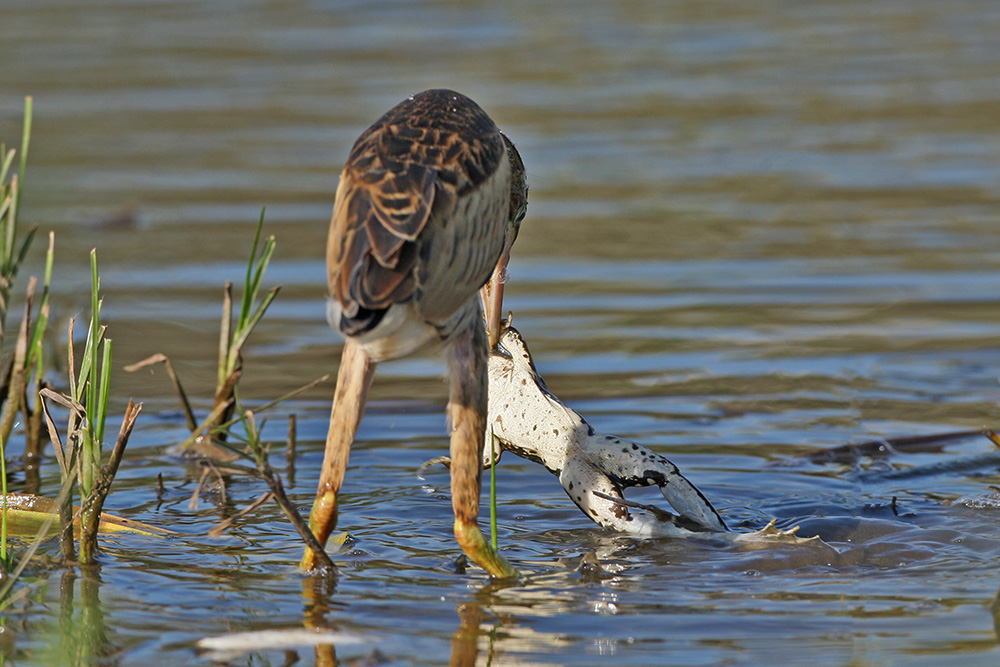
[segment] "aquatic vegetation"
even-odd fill
[[[77,372],[74,349],[74,319],[70,320],[68,336],[69,394],[60,394],[50,389],[43,389],[40,393],[44,399],[53,401],[68,409],[65,445],[46,407],[46,420],[63,481],[60,540],[62,554],[65,560],[73,560],[70,502],[74,480],[81,499],[81,523],[79,545],[79,563],[94,564],[97,552],[97,539],[103,506],[122,459],[127,442],[141,407],[130,399],[116,440],[105,463],[103,453],[105,425],[110,394],[110,378],[112,358],[112,340],[105,337],[106,328],[100,324],[101,301],[96,249],[91,254],[91,316],[86,342]]]
[[[13,283],[20,269],[35,234],[35,229],[31,229],[23,239],[18,238],[18,216],[21,200],[20,194],[24,181],[31,132],[33,101],[30,96],[25,98],[25,108],[19,165],[16,173],[11,172],[17,151],[12,148],[8,150],[4,144],[0,143],[0,337],[5,329],[6,317],[8,311]]]
[[[96,565],[98,534],[129,532],[152,536],[171,532],[102,512],[140,407],[129,400],[121,428],[109,456],[104,456],[104,429],[109,403],[112,344],[100,322],[100,299],[96,251],[91,253],[91,318],[78,372],[76,366],[72,320],[68,338],[69,393],[56,393],[46,382],[47,361],[44,342],[48,332],[55,238],[49,233],[40,298],[37,277],[29,278],[24,298],[24,311],[11,346],[6,327],[15,282],[35,234],[36,227],[22,235],[18,221],[31,129],[32,102],[30,96],[26,101],[19,169],[13,170],[15,152],[0,145],[0,344],[9,362],[0,373],[0,506],[0,561],[5,575],[0,586],[0,610],[29,598],[37,588],[35,578],[21,579],[37,552],[53,533],[58,534],[63,564]],[[107,641],[97,594],[99,580],[87,573],[80,587],[82,597],[79,615],[74,614],[73,591],[74,567],[63,570],[61,619],[67,619],[57,642],[61,663],[75,663],[100,652]],[[44,436],[51,438],[62,481],[55,497],[40,496],[39,464]],[[24,438],[24,493],[12,493],[8,487],[7,446],[15,432]],[[46,400],[68,409],[65,442],[59,435]],[[16,559],[7,538],[16,537],[25,546]],[[75,487],[81,501],[78,507],[71,504]],[[79,541],[79,558],[75,557],[74,539]]]
[[[232,412],[237,383],[242,372],[242,352],[247,340],[280,290],[280,286],[273,287],[261,296],[261,283],[274,252],[276,243],[273,235],[266,238],[258,256],[258,250],[264,218],[264,210],[262,209],[248,262],[238,317],[234,327],[232,320],[232,283],[227,282],[225,286],[220,334],[216,392],[214,400],[213,413],[221,409],[217,422],[208,426],[203,432],[228,421]]]
[[[179,447],[181,451],[203,457],[210,461],[225,461],[228,471],[261,478],[270,489],[266,495],[241,512],[239,516],[252,511],[268,500],[274,499],[324,568],[333,571],[333,564],[285,492],[282,480],[268,462],[270,447],[262,441],[255,415],[297,395],[326,380],[327,374],[254,410],[243,409],[238,397],[238,383],[242,373],[242,352],[249,337],[280,290],[279,285],[262,294],[263,277],[274,253],[276,243],[272,235],[261,241],[264,214],[262,210],[255,233],[246,271],[239,311],[235,323],[232,318],[233,304],[232,282],[225,283],[220,334],[216,390],[211,411],[200,423],[196,421],[190,402],[168,357],[160,352],[124,368],[131,373],[159,362],[164,365],[181,401],[191,434]],[[225,530],[236,517],[232,517],[210,531],[215,535]],[[294,452],[294,418],[290,422],[289,449]],[[253,468],[233,465],[240,458],[252,462]],[[290,470],[293,466],[293,455],[289,454]],[[194,493],[193,500],[201,488],[200,483]]]
[[[43,411],[40,391],[48,386],[46,379],[46,360],[44,343],[49,324],[51,283],[54,258],[55,233],[49,232],[42,286],[42,295],[37,315],[33,320],[32,313],[37,283],[36,277],[29,279],[25,301],[24,313],[18,333],[5,408],[0,424],[0,439],[6,442],[15,424],[18,407],[23,417],[25,444],[23,457],[26,475],[26,490],[37,491],[39,487],[39,462],[45,435],[42,426]],[[32,391],[26,391],[29,386],[33,387]]]
[[[30,400],[25,390],[32,371],[37,385],[41,387],[44,365],[41,343],[48,321],[48,298],[52,264],[53,240],[50,234],[42,301],[38,320],[32,325],[31,312],[37,282],[33,277],[28,284],[24,313],[16,338],[11,362],[0,374],[0,399],[3,403],[0,426],[0,489],[3,499],[0,515],[0,566],[8,573],[14,564],[8,548],[8,532],[6,450],[18,413],[23,413],[26,425],[25,459],[28,483],[37,482],[37,470],[35,464],[40,446],[40,413],[36,390]],[[22,239],[18,233],[18,217],[30,143],[33,102],[30,96],[25,98],[24,115],[19,163],[15,171],[13,167],[17,151],[0,143],[0,347],[3,343],[13,286],[37,230],[32,227]]]
[[[127,372],[133,372],[158,363],[163,363],[181,401],[191,435],[180,445],[181,450],[197,449],[200,454],[212,455],[213,440],[224,441],[228,435],[236,399],[238,383],[242,373],[242,353],[249,337],[280,290],[280,286],[273,287],[262,295],[261,288],[264,275],[273,255],[276,243],[273,235],[266,238],[261,248],[261,236],[265,211],[262,209],[256,230],[247,266],[238,316],[233,324],[233,284],[228,280],[224,286],[217,372],[217,383],[211,411],[201,422],[197,422],[185,391],[168,357],[160,352],[124,368]],[[282,397],[259,411],[286,398]]]
[[[38,464],[42,444],[41,435],[42,401],[40,393],[45,387],[43,338],[47,328],[49,312],[49,297],[54,251],[54,235],[50,233],[46,261],[43,295],[37,319],[32,323],[31,315],[37,281],[34,277],[29,280],[22,319],[19,328],[10,369],[0,422],[0,492],[3,498],[3,511],[0,517],[0,559],[8,569],[12,565],[7,548],[8,525],[7,502],[8,496],[6,465],[6,449],[19,412],[24,416],[24,444],[25,489],[30,492],[39,490],[39,473]],[[27,387],[32,384],[36,388],[28,394]]]
[[[8,510],[8,532],[12,536],[28,539],[32,539],[39,535],[50,536],[58,533],[59,512],[61,508],[58,500],[35,494],[19,493],[11,493],[6,495]],[[102,534],[132,533],[147,536],[161,536],[175,534],[170,530],[131,519],[102,512],[99,519],[98,531]],[[74,507],[72,527],[74,534],[79,535],[82,525],[80,508]]]
[[[273,469],[268,460],[271,447],[262,441],[254,414],[251,410],[241,411],[237,421],[243,428],[245,435],[243,442],[245,446],[241,448],[227,442],[226,446],[239,456],[249,459],[255,466],[255,474],[267,484],[270,497],[274,499],[324,570],[334,572],[334,565],[324,548],[309,529],[307,521],[303,518],[285,492],[281,477]],[[238,439],[237,435],[230,432],[234,440]],[[344,540],[335,538],[335,542]]]
[[[42,343],[47,327],[49,312],[49,295],[53,260],[54,236],[50,233],[45,268],[42,296],[37,319],[32,321],[31,314],[37,283],[35,277],[30,280],[27,289],[24,314],[15,339],[12,364],[0,374],[0,400],[4,401],[0,421],[0,452],[4,451],[20,411],[24,416],[26,442],[24,456],[29,489],[37,490],[37,461],[42,443],[41,414],[38,391],[43,385],[45,362]],[[0,143],[0,347],[5,342],[6,324],[14,284],[38,228],[32,227],[20,238],[18,220],[31,134],[33,102],[30,96],[25,98],[24,116],[19,164],[15,172],[13,165],[17,151]],[[32,376],[36,391],[25,392]],[[0,556],[5,556],[5,540],[0,539]]]

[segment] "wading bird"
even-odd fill
[[[344,479],[350,448],[360,422],[376,364],[441,344],[446,350],[450,381],[448,412],[450,426],[451,484],[455,536],[464,553],[495,577],[514,577],[517,572],[486,542],[477,524],[487,404],[487,352],[498,338],[503,274],[528,201],[524,167],[514,146],[475,102],[450,90],[428,90],[399,103],[367,129],[355,143],[339,182],[327,245],[329,291],[328,316],[331,326],[345,336],[319,485],[310,518],[310,529],[323,545],[337,522],[337,494]],[[495,314],[486,333],[477,292],[482,288],[488,311]],[[306,571],[315,567],[314,553],[307,549],[300,566]]]

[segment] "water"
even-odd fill
[[[129,537],[106,541],[99,579],[33,565],[30,594],[6,613],[3,649],[17,665],[58,661],[59,627],[90,631],[101,664],[211,664],[193,645],[201,637],[252,630],[324,627],[343,633],[334,653],[342,664],[733,664],[996,664],[998,656],[994,614],[1000,535],[995,466],[902,478],[885,474],[991,452],[986,439],[968,439],[936,451],[843,463],[813,463],[799,455],[849,442],[997,426],[1000,138],[1000,9],[978,2],[679,3],[531,2],[494,3],[14,2],[0,8],[0,138],[17,143],[23,94],[34,94],[37,114],[22,218],[57,232],[56,329],[86,307],[87,251],[99,248],[106,313],[119,367],[159,351],[169,354],[201,411],[209,407],[222,283],[239,279],[261,205],[279,247],[267,281],[284,287],[247,352],[243,399],[261,403],[336,368],[339,347],[324,324],[322,251],[338,170],[359,131],[406,94],[435,86],[453,87],[477,99],[515,140],[528,168],[532,203],[515,251],[507,302],[551,389],[603,430],[641,442],[674,460],[734,526],[757,529],[770,518],[824,538],[837,552],[787,547],[747,553],[714,541],[633,540],[598,529],[573,507],[551,474],[507,454],[498,470],[500,544],[525,577],[515,586],[492,587],[478,570],[456,575],[445,472],[414,476],[420,463],[445,451],[441,366],[429,357],[384,365],[352,456],[340,526],[352,535],[334,588],[295,573],[300,543],[275,506],[267,505],[219,539],[204,533],[263,492],[259,481],[232,478],[225,498],[209,492],[194,510],[187,503],[201,473],[167,451],[186,434],[163,372],[113,376],[116,415],[131,395],[146,403],[107,509],[184,533],[166,541]],[[266,427],[280,469],[288,413],[298,415],[300,454],[291,491],[303,509],[312,499],[332,389],[329,383],[276,410]],[[228,664],[334,663],[331,653],[302,646],[228,658]],[[605,575],[577,571],[587,553],[597,555]],[[47,461],[42,483],[52,493],[57,466]],[[29,272],[41,269],[41,242],[30,257]]]

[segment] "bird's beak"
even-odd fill
[[[488,336],[490,352],[496,351],[503,328],[502,316],[504,283],[507,277],[507,268],[510,258],[511,249],[518,235],[519,229],[526,213],[528,198],[528,188],[523,163],[517,150],[509,139],[501,133],[506,149],[511,169],[511,196],[509,212],[510,216],[507,222],[503,249],[490,280],[481,289],[481,293]]]
[[[491,352],[496,349],[501,335],[502,325],[503,292],[511,250],[516,234],[516,228],[512,225],[508,229],[503,250],[491,277],[481,290],[481,296],[483,303],[485,317],[490,349]]]

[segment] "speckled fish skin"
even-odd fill
[[[487,423],[486,465],[497,459],[501,452],[491,440],[492,435],[503,449],[540,464],[557,476],[569,496],[589,518],[603,526],[642,537],[678,535],[689,535],[695,532],[724,532],[728,530],[722,518],[702,493],[681,474],[678,468],[667,459],[639,444],[614,436],[597,433],[579,414],[564,404],[548,390],[535,368],[529,351],[519,331],[508,326],[501,334],[502,349],[493,351],[489,360],[489,413]],[[633,513],[612,499],[623,498],[623,488],[656,485],[670,504],[684,519],[676,519],[644,513]]]
[[[488,280],[503,249],[510,210],[526,190],[520,157],[490,118],[473,100],[451,90],[429,90],[408,98],[388,111],[359,137],[341,174],[327,248],[329,286],[328,318],[335,329],[357,340],[375,362],[398,358],[435,343],[445,342],[479,316],[479,306],[474,294]]]

